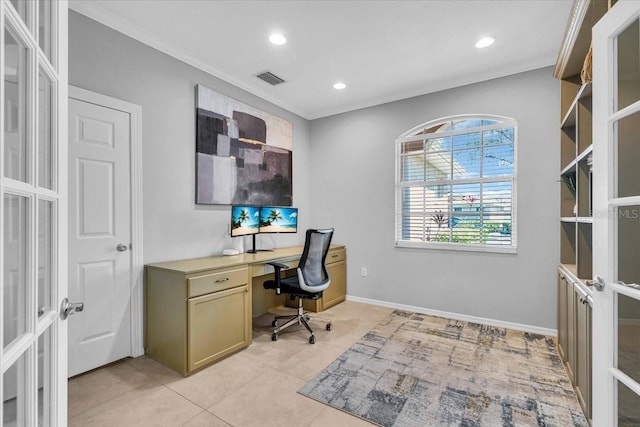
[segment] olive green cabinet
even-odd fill
[[[273,268],[268,262],[276,261],[288,264],[292,268],[287,274],[295,274],[295,268],[303,251],[303,246],[276,248],[270,252],[247,253],[231,256],[205,257],[150,264],[145,266],[145,353],[150,357],[184,375],[188,375],[250,345],[252,341],[252,316],[259,316],[284,303],[283,297],[273,298],[273,291],[262,289],[262,283],[273,277]],[[346,299],[346,247],[332,244],[327,259],[327,266],[332,282],[319,301],[304,301],[311,304],[310,310],[321,311]]]
[[[208,365],[219,359],[244,348],[249,345],[249,336],[247,328],[246,312],[251,309],[247,284],[238,287],[208,294],[188,300],[188,339],[187,346],[189,371],[195,370]]]
[[[322,300],[322,311],[341,302],[346,299],[346,262],[342,260],[336,262],[328,263],[327,268],[329,275],[331,278],[331,285],[323,293]]]
[[[570,272],[560,267],[558,275],[558,346],[559,354],[566,368],[570,380],[574,387],[579,402],[587,418],[591,419],[591,371],[592,363],[591,359],[592,349],[591,337],[592,323],[592,313],[591,298],[585,285]]]
[[[567,276],[559,269],[558,278],[558,293],[557,298],[558,302],[557,311],[558,333],[558,347],[559,355],[565,363],[565,365],[569,365],[568,370],[572,375],[572,364],[568,362],[569,358],[568,350],[571,346],[569,344],[569,331],[574,329],[573,322],[574,318],[573,314],[568,312],[573,308],[573,303],[569,303],[569,299],[573,297],[573,285],[567,281]]]
[[[591,419],[591,374],[592,364],[591,360],[592,346],[591,341],[592,323],[592,309],[590,301],[586,294],[576,287],[575,312],[575,322],[576,330],[575,334],[576,356],[574,382],[576,393],[587,419]]]
[[[251,342],[251,289],[249,278],[249,270],[246,265],[230,268],[192,271],[186,263],[183,269],[176,263],[172,263],[171,268],[164,268],[159,265],[145,266],[145,351],[148,356],[185,376],[222,358],[249,346]]]

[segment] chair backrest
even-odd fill
[[[330,278],[326,266],[326,259],[330,246],[334,229],[308,229],[306,232],[305,246],[297,269],[299,281],[299,287],[304,291],[317,293],[322,291],[330,285]]]

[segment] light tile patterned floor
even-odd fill
[[[127,359],[69,380],[69,426],[76,426],[226,426],[366,426],[371,424],[298,394],[297,390],[357,341],[393,310],[382,307],[347,301],[317,315],[332,321],[334,330],[327,332],[322,322],[313,322],[316,339],[314,346],[307,343],[308,333],[301,327],[293,327],[282,332],[277,342],[271,342],[270,322],[273,316],[264,316],[254,320],[253,344],[246,349],[186,378],[146,357]]]

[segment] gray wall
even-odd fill
[[[201,84],[234,98],[293,122],[294,204],[300,211],[300,230],[310,225],[309,162],[309,122],[291,113],[85,17],[70,10],[69,17],[69,81],[72,85],[117,98],[142,106],[143,166],[143,203],[144,263],[220,254],[222,249],[239,244],[237,238],[229,238],[230,207],[195,205],[195,84]],[[262,247],[285,246],[303,243],[304,233],[300,232],[296,236],[265,235],[257,237]],[[250,238],[245,238],[245,249],[250,243]]]
[[[554,79],[550,67],[520,74],[316,120],[311,123],[311,169],[312,222],[334,225],[338,240],[348,247],[348,293],[354,296],[554,329],[556,325],[556,272],[559,256],[559,193],[558,176],[559,164],[558,143],[559,82]],[[518,146],[517,209],[518,253],[514,255],[394,248],[395,177],[394,140],[412,127],[441,117],[468,113],[485,113],[512,117],[518,120]],[[360,277],[361,267],[368,268],[368,278]]]

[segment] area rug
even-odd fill
[[[396,310],[301,389],[299,393],[379,425],[404,427],[423,426],[528,426],[589,427],[582,412],[557,352],[553,338],[524,332]]]

